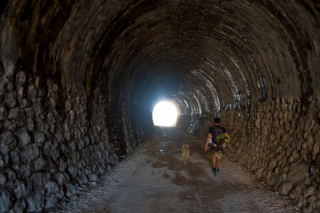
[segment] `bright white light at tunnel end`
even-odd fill
[[[158,103],[157,103],[154,108],[153,111],[152,116],[153,114],[153,121],[155,126],[163,126],[172,127],[176,125],[177,118],[178,114],[178,112],[177,108],[175,104],[169,101],[162,101]]]

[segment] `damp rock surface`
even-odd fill
[[[216,212],[300,212],[295,206],[291,205],[291,198],[270,190],[266,184],[257,180],[252,173],[244,169],[236,163],[224,158],[222,164],[221,173],[214,176],[211,170],[212,155],[204,152],[204,142],[190,134],[182,132],[175,128],[161,127],[155,127],[155,134],[145,143],[138,147],[124,160],[119,163],[116,167],[96,184],[91,186],[74,197],[68,199],[61,203],[54,209],[50,209],[47,213],[62,212],[76,212],[80,213],[99,212]],[[181,157],[181,146],[186,143],[190,145],[190,157],[184,166]]]

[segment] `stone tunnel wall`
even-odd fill
[[[60,49],[58,35],[64,35],[61,31],[68,17],[74,1],[65,2],[64,7],[58,2],[47,2],[33,1],[34,5],[29,1],[17,1],[17,5],[11,0],[10,7],[1,18],[0,73],[0,212],[11,210],[15,212],[35,212],[52,207],[60,200],[74,195],[90,183],[94,184],[115,165],[121,159],[130,152],[152,132],[150,125],[150,111],[144,110],[131,112],[131,102],[122,100],[116,88],[111,95],[107,91],[102,92],[100,87],[96,85],[92,78],[84,79],[78,76],[84,76],[86,63],[78,55],[84,53],[85,45],[76,45],[75,53],[67,53],[70,45],[66,45],[66,52]],[[52,13],[47,11],[50,7],[40,8],[47,3],[62,6]],[[30,21],[31,13],[36,13],[34,22]],[[82,68],[75,58],[80,59],[84,64]],[[67,29],[77,30],[79,28],[66,26]],[[66,33],[77,39],[73,32]],[[53,43],[57,45],[57,50],[53,50]],[[91,70],[102,70],[93,66]],[[0,6],[0,13],[6,4]],[[120,82],[115,80],[114,84],[118,86]],[[21,9],[13,7],[21,4]],[[84,29],[89,25],[83,24]],[[61,57],[54,54],[61,53]],[[32,5],[33,9],[27,8]],[[69,57],[71,62],[67,63]],[[80,30],[82,36],[84,32]]]
[[[119,150],[116,137],[115,130],[107,128],[106,112],[107,108],[105,99],[96,91],[91,101],[87,100],[84,88],[72,85],[61,86],[50,78],[42,79],[17,69],[11,75],[1,67],[0,86],[1,84],[0,108],[0,212],[5,212],[10,209],[14,212],[21,212],[25,211],[32,212],[41,211],[45,208],[53,207],[62,197],[71,197],[81,190],[87,183],[96,183],[98,179],[113,167],[119,160]],[[129,133],[124,136],[128,135],[133,138]]]
[[[252,171],[259,178],[268,184],[273,186],[273,189],[285,195],[289,195],[294,200],[294,204],[310,211],[320,207],[320,193],[319,189],[320,179],[320,154],[319,150],[320,144],[320,128],[319,124],[320,112],[320,106],[319,97],[312,96],[303,103],[300,98],[292,97],[286,97],[265,103],[261,102],[256,104],[251,107],[251,112],[248,119],[246,119],[246,114],[242,114],[239,118],[236,111],[233,115],[226,113],[227,120],[234,122],[228,125],[232,132],[232,144],[228,150],[228,153],[231,158]]]
[[[307,100],[302,101],[299,97],[285,97],[256,103],[251,105],[250,110],[248,108],[223,110],[221,112],[221,125],[225,127],[231,136],[231,140],[226,149],[226,153],[230,159],[237,162],[255,174],[257,178],[269,185],[271,189],[288,196],[293,199],[293,204],[309,212],[320,208],[320,141],[320,97],[312,96]],[[196,126],[203,126],[203,128],[198,129],[194,127],[194,132],[197,136],[205,141],[210,124],[210,119],[205,121],[199,119]],[[179,124],[184,130],[191,129],[185,122]],[[184,117],[183,120],[189,120]]]

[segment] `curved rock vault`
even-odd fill
[[[40,211],[54,206],[61,198],[73,196],[90,182],[95,182],[152,133],[152,108],[159,100],[166,99],[173,101],[179,108],[178,127],[204,139],[214,116],[220,116],[232,139],[227,151],[229,156],[254,172],[256,176],[283,194],[291,196],[295,205],[307,211],[319,210],[320,206],[320,149],[320,77],[319,73],[320,61],[320,3],[315,0],[158,0],[91,0],[44,1],[40,0],[2,0],[0,4],[0,168],[0,212]]]

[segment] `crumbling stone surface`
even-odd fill
[[[312,209],[318,209],[320,205],[320,194],[319,187],[320,183],[319,176],[320,163],[319,148],[318,150],[320,125],[318,122],[318,117],[320,102],[319,97],[314,96],[310,98],[307,106],[303,106],[298,98],[289,97],[277,98],[276,100],[263,103],[258,103],[252,107],[249,119],[236,115],[241,112],[234,110],[234,115],[224,117],[224,122],[231,131],[231,142],[227,149],[228,156],[253,172],[257,177],[271,186],[275,190],[285,195],[289,195],[293,200],[293,204],[308,211]]]
[[[0,165],[1,177],[1,207],[0,212],[5,212],[11,209],[16,212],[35,212],[55,206],[63,197],[70,197],[76,195],[87,183],[95,183],[118,162],[119,158],[109,140],[105,111],[106,106],[104,98],[96,93],[90,106],[83,89],[69,84],[64,88],[59,87],[52,79],[48,78],[46,88],[40,88],[34,80],[35,76],[29,75],[27,85],[22,88],[3,89],[5,102],[1,106],[2,112],[8,112],[1,119],[1,132],[0,137],[1,157]],[[26,83],[26,73],[21,71],[16,76],[22,75],[15,84]],[[29,100],[27,107],[19,100],[19,94],[21,99]],[[1,85],[6,84],[5,79],[1,77]],[[93,112],[87,109],[88,104]],[[64,105],[58,107],[58,103]],[[90,120],[87,119],[92,116]]]

